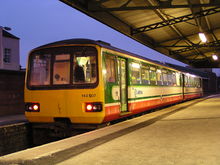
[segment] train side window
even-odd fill
[[[152,85],[156,85],[156,68],[152,66],[150,68],[150,84]]]
[[[156,73],[157,81],[157,85],[163,85],[162,78],[162,73],[161,69],[157,69]]]
[[[60,84],[60,85],[63,84],[69,84],[70,82],[70,55],[68,54],[58,54],[60,55],[56,55],[55,58],[53,70],[53,84],[57,85]]]
[[[172,84],[173,86],[177,86],[176,77],[176,73],[174,72],[172,72]]]
[[[141,69],[141,79],[143,80],[141,80],[143,84],[150,84],[150,80],[149,67],[148,65],[143,63]]]
[[[136,62],[132,62],[131,65],[131,80],[132,84],[141,84],[141,76],[140,72],[141,68],[140,70],[140,64]]]
[[[31,58],[31,62],[30,71],[31,72],[30,77],[29,85],[33,86],[50,85],[50,72],[51,56],[50,54],[46,54],[44,55],[35,55]]]
[[[185,76],[185,80],[184,82],[185,84],[184,83],[185,87],[189,87],[189,78],[186,74]]]
[[[192,78],[193,77],[189,76],[189,87],[192,87]]]
[[[167,70],[163,69],[162,72],[163,85],[168,85],[168,79],[167,74]]]
[[[168,86],[172,86],[173,84],[173,76],[171,71],[168,71],[167,75],[168,79]]]
[[[116,82],[116,68],[115,70],[116,66],[115,68],[116,64],[116,60],[114,56],[112,56],[106,55],[105,61],[106,71],[106,81],[108,82],[112,82],[112,83]]]

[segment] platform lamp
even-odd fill
[[[203,43],[207,42],[207,37],[206,39],[205,33],[201,32],[198,33],[200,34],[198,34],[200,39]]]
[[[215,54],[213,54],[212,57],[213,60],[216,61],[218,60],[218,56]]]
[[[199,33],[198,34],[201,41],[202,42],[204,43],[207,42],[207,39],[203,29],[200,25],[199,27]]]

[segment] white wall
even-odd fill
[[[13,70],[20,70],[20,65],[19,48],[19,39],[12,38],[8,37],[4,37],[3,34],[3,29],[0,25],[0,69]],[[11,59],[10,63],[6,63],[3,61],[4,53],[4,49],[6,48],[11,49]]]
[[[12,62],[8,63],[3,62],[3,68],[9,70],[19,70],[20,68],[19,52],[19,41],[20,40],[6,37],[3,37],[3,43],[2,41],[3,45],[2,43],[3,51],[6,47],[7,48],[11,49],[11,61]]]

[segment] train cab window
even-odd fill
[[[60,85],[69,84],[70,82],[70,55],[68,54],[58,54],[60,55],[56,55],[55,57],[53,69],[53,84],[56,85]]]
[[[81,56],[79,57],[75,56],[73,62],[73,84],[78,84],[91,83],[95,83],[97,80],[97,70],[96,57],[94,56]]]
[[[30,68],[30,72],[29,85],[33,86],[37,86],[48,85],[50,84],[50,71],[51,55],[49,54],[41,55],[35,54],[37,55],[32,56],[31,60],[32,62]]]
[[[29,63],[27,84],[28,88],[37,89],[47,89],[68,88],[89,88],[97,85],[98,76],[97,59],[97,51],[95,47],[89,46],[79,46],[67,47],[54,47],[36,50],[30,54]]]
[[[134,84],[141,84],[141,72],[140,74],[141,70],[140,67],[140,63],[134,62],[132,62],[131,65],[131,83]]]
[[[141,74],[142,84],[150,84],[150,80],[149,67],[148,65],[143,63],[141,69]]]
[[[157,85],[163,85],[162,78],[162,73],[161,69],[157,69],[156,72]]]
[[[150,66],[150,72],[149,70],[150,74],[150,84],[152,85],[156,85],[156,68],[152,66],[151,68]]]
[[[113,83],[116,82],[116,68],[115,70],[116,66],[115,68],[116,64],[116,60],[114,56],[112,56],[106,55],[105,61],[106,71],[107,75],[106,73],[106,81],[109,82]]]

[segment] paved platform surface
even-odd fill
[[[114,125],[90,132],[56,142],[4,156],[0,158],[0,164],[46,164],[67,165],[71,165],[75,164],[80,165],[220,165],[220,95],[214,95],[209,97],[198,99],[180,104],[152,113]]]

